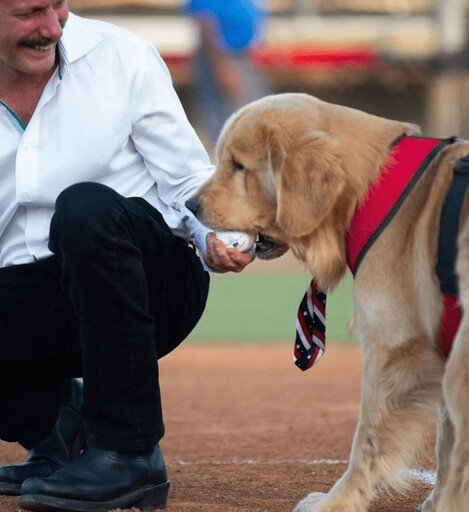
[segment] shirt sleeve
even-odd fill
[[[158,197],[167,207],[166,212],[161,212],[169,226],[177,236],[193,241],[199,251],[202,261],[206,248],[206,235],[210,230],[201,224],[185,206],[185,201],[192,196],[213,173],[214,168],[204,147],[187,118],[180,101],[173,86],[169,72],[161,57],[152,45],[148,45],[142,57],[134,89],[135,93],[132,104],[132,138],[137,151],[142,155],[146,166],[156,183]]]

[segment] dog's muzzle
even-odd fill
[[[287,244],[282,243],[265,236],[259,233],[256,242],[256,248],[255,253],[258,258],[267,260],[279,257],[289,250],[289,248]],[[185,202],[186,207],[200,220],[202,210],[202,206],[199,200],[195,195]]]

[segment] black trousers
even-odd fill
[[[208,292],[209,278],[193,248],[172,233],[158,211],[141,198],[124,198],[106,186],[93,183],[81,183],[69,187],[58,197],[51,225],[49,246],[54,256],[29,264],[0,268],[0,439],[17,442],[29,449],[53,428],[59,410],[64,379],[77,376],[84,377],[84,415],[88,428],[88,442],[97,447],[124,452],[145,451],[156,444],[164,433],[158,377],[158,360],[177,346],[191,331],[203,312]]]

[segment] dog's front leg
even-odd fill
[[[460,512],[468,509],[469,505],[469,370],[467,362],[469,358],[469,321],[464,314],[447,366],[444,379],[443,389],[451,421],[454,425],[455,439],[453,448],[449,462],[449,466],[446,484],[442,489],[441,496],[436,507],[436,512]]]
[[[459,280],[459,298],[463,314],[461,320],[446,367],[443,383],[443,393],[447,406],[450,419],[454,427],[454,443],[450,459],[446,484],[441,492],[441,496],[436,507],[436,512],[460,512],[469,509],[469,364],[469,252],[469,224],[468,205],[466,205],[460,220],[461,233],[458,242],[458,253],[456,265],[456,269]]]
[[[425,339],[412,339],[391,349],[374,346],[365,357],[365,362],[359,423],[355,435],[348,469],[328,494],[312,493],[302,500],[295,508],[295,512],[365,512],[377,489],[383,487],[403,489],[409,474],[406,470],[425,436],[429,423],[434,417],[440,393],[442,364],[437,354]]]

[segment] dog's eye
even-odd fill
[[[243,171],[245,169],[243,165],[239,162],[234,159],[233,158],[232,164],[233,162],[233,167],[235,171]]]

